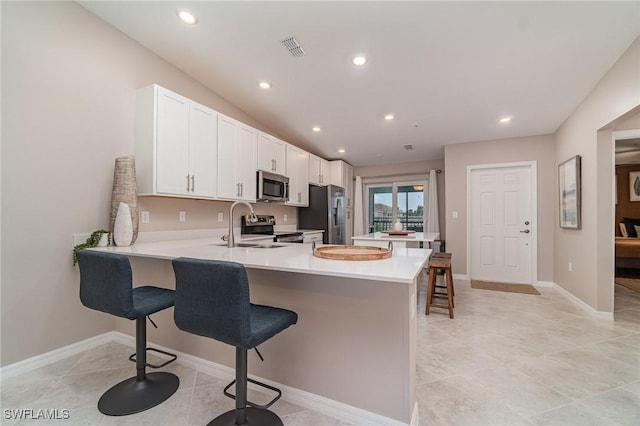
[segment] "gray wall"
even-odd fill
[[[71,265],[71,235],[108,227],[114,158],[134,152],[135,90],[153,83],[157,83],[219,111],[263,130],[269,130],[180,71],[73,2],[2,2],[2,188],[1,307],[2,365],[10,364],[114,329],[115,319],[82,307],[78,298],[78,269]],[[229,203],[199,201],[140,199],[141,208],[151,211],[152,223],[140,230],[179,229],[177,210],[187,210],[186,228],[225,226],[212,221],[219,210],[226,212]],[[295,224],[295,209],[290,207],[289,215]]]
[[[467,266],[467,166],[472,165],[505,163],[537,160],[538,206],[537,210],[538,222],[538,281],[553,281],[553,227],[555,223],[554,206],[555,192],[548,188],[555,188],[556,170],[552,135],[546,135],[459,144],[445,146],[446,190],[446,219],[447,251],[452,253],[453,268],[454,274],[468,275]],[[453,219],[451,214],[458,211],[458,219]]]
[[[613,180],[614,174],[612,140],[610,132],[637,113],[631,111],[640,104],[640,38],[638,38],[623,55],[555,134],[555,155],[558,162],[575,155],[582,155],[582,229],[578,231],[556,228],[554,235],[554,250],[555,254],[554,279],[556,283],[595,309],[611,312],[613,307],[613,207],[615,200],[613,194]],[[573,272],[568,271],[567,265],[569,261],[573,262]]]

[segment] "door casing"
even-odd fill
[[[537,284],[538,278],[538,273],[537,252],[538,248],[537,233],[538,229],[537,206],[538,197],[537,194],[537,160],[519,162],[472,165],[467,165],[467,179],[466,220],[467,218],[466,229],[467,233],[466,238],[466,269],[469,279],[474,279],[471,275],[471,196],[471,179],[472,171],[482,169],[492,169],[516,167],[529,167],[531,174],[531,228],[531,237],[530,280],[530,284]]]

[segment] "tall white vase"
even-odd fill
[[[133,228],[130,210],[128,204],[120,202],[118,208],[114,224],[113,239],[116,246],[127,246],[131,245],[133,237]]]

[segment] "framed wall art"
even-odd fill
[[[559,164],[559,197],[560,227],[567,229],[581,229],[581,157],[577,155]]]
[[[640,171],[629,172],[629,179],[630,201],[633,202],[640,201]]]

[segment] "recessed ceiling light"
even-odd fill
[[[394,119],[395,117],[395,115],[393,114],[386,114],[384,117],[385,120],[389,121]]]
[[[352,61],[354,65],[360,66],[364,65],[367,61],[367,58],[363,56],[355,56]]]
[[[321,130],[322,129],[318,126],[314,126],[312,129],[313,132],[320,132]]]
[[[194,25],[198,23],[198,18],[196,17],[191,13],[185,10],[178,10],[176,13],[180,20],[185,23],[189,25]]]
[[[376,157],[381,158],[383,155],[379,153],[379,154],[376,155]]]
[[[340,153],[344,153],[346,152],[344,148],[341,148],[337,151]]]
[[[270,89],[272,87],[270,82],[266,81],[260,81],[258,84],[260,88],[265,89]]]
[[[512,119],[512,117],[504,117],[499,120],[500,123],[507,123],[511,121]]]

